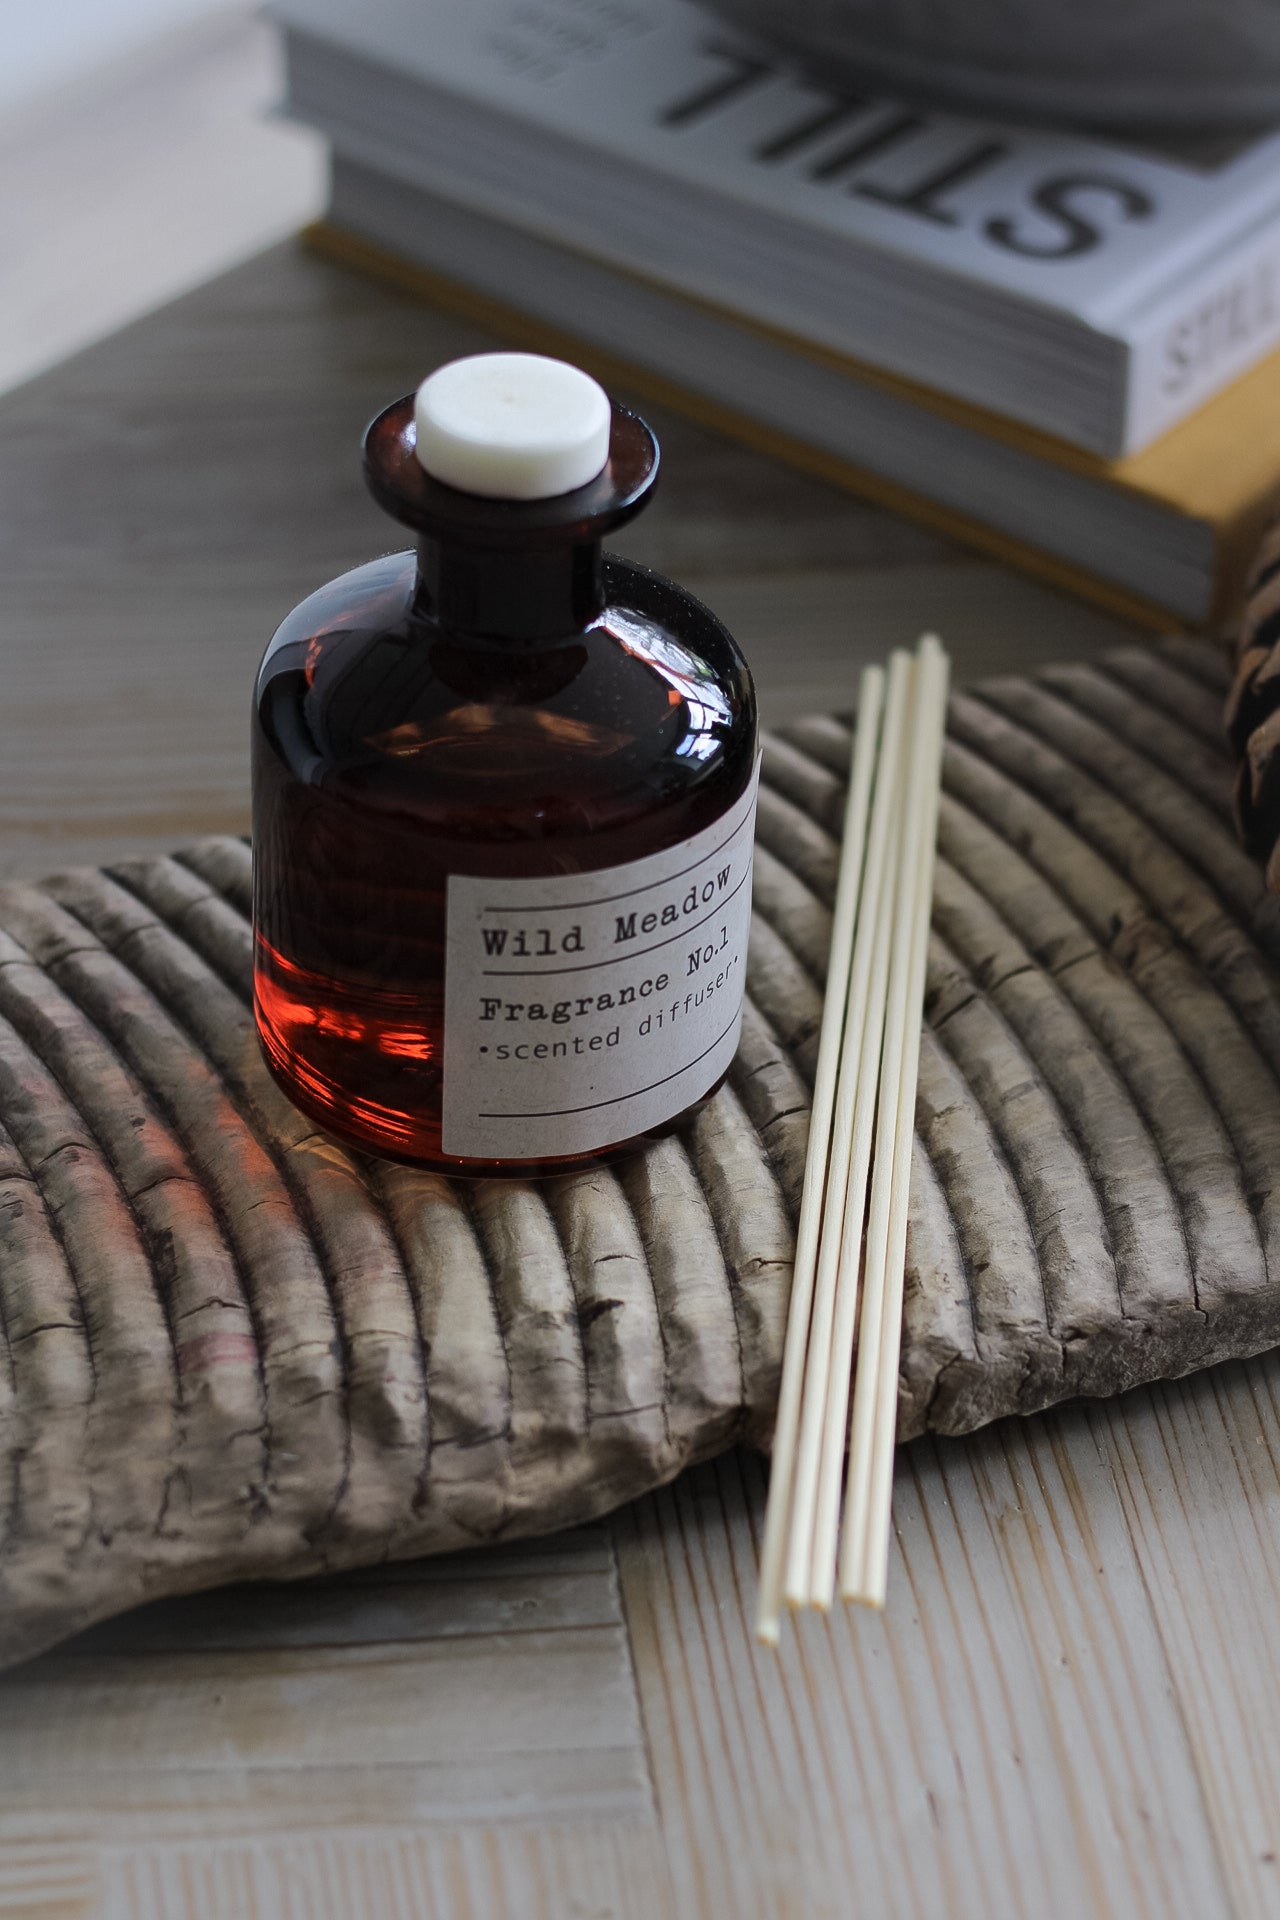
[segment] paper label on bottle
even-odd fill
[[[487,1159],[536,1159],[595,1151],[662,1125],[706,1094],[726,1070],[736,1049],[741,1021],[749,924],[757,774],[739,801],[712,826],[651,857],[606,869],[525,879],[451,875],[447,885],[443,1145],[446,1154]]]

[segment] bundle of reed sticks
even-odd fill
[[[885,1600],[913,1130],[949,667],[939,640],[926,635],[913,655],[901,649],[862,675],[852,758],[762,1551],[757,1633],[765,1643],[778,1643],[782,1605],[830,1607],[838,1580],[843,1597],[880,1607]]]

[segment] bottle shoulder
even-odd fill
[[[725,627],[685,589],[624,559],[605,558],[606,607],[582,632],[537,644],[487,641],[448,633],[417,609],[415,555],[402,552],[355,569],[306,598],[282,623],[262,660],[255,704],[255,748],[283,776],[323,789],[329,796],[460,837],[488,840],[571,838],[643,815],[672,811],[673,838],[727,807],[751,779],[756,749],[756,701],[747,665]]]
[[[412,551],[397,551],[376,558],[327,581],[295,605],[283,618],[267,645],[258,669],[255,698],[260,699],[266,685],[273,679],[300,667],[313,670],[323,654],[348,645],[359,636],[394,631],[409,621],[415,574],[415,557]]]

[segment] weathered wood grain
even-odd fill
[[[663,1830],[687,1913],[734,1912],[770,1920],[873,1914],[975,1920],[1173,1914],[1196,1920],[1231,1914],[1191,1748],[1147,1601],[1142,1570],[1103,1460],[1076,1409],[1032,1423],[1006,1422],[966,1443],[920,1441],[898,1456],[891,1604],[883,1619],[857,1611],[798,1618],[777,1655],[753,1640],[754,1576],[763,1498],[761,1465],[744,1455],[727,1456],[619,1515],[615,1529]]]
[[[611,1542],[599,1526],[534,1547],[455,1555],[439,1572],[422,1562],[380,1566],[329,1580],[222,1590],[193,1601],[157,1603],[100,1627],[0,1680],[0,1764],[6,1829],[32,1824],[49,1806],[123,1845],[142,1839],[245,1838],[334,1825],[402,1828],[452,1821],[648,1820],[652,1799]]]
[[[1240,1366],[1232,1366],[1088,1411],[1088,1425],[1112,1472],[1146,1585],[1150,1608],[1177,1683],[1181,1710],[1232,1903],[1240,1915],[1268,1915],[1280,1904],[1280,1664],[1277,1654],[1274,1597],[1280,1585],[1277,1522],[1280,1518],[1280,1357],[1273,1353]]]
[[[0,1121],[11,1143],[9,1228],[19,1256],[0,1270],[8,1398],[3,1648],[9,1659],[149,1597],[254,1575],[311,1573],[551,1530],[607,1511],[737,1440],[766,1437],[776,1389],[838,843],[844,725],[806,721],[766,746],[747,1026],[731,1082],[685,1131],[620,1169],[538,1183],[456,1183],[363,1160],[316,1133],[266,1076],[252,1027],[247,845],[206,840],[177,855],[0,887]],[[1236,846],[1211,782],[1228,771],[1200,728],[1194,791],[1151,755],[1177,758],[1158,714],[1217,698],[1182,655],[1160,660],[1163,703],[1139,698],[1107,666],[985,683],[953,700],[926,1010],[901,1386],[899,1435],[952,1431],[1253,1352],[1280,1339],[1280,910]]]
[[[92,1920],[296,1920],[469,1920],[633,1920],[654,1920],[673,1911],[669,1873],[650,1835],[627,1824],[598,1829],[544,1825],[522,1829],[470,1827],[309,1834],[304,1843],[234,1843],[107,1850]],[[69,1913],[54,1920],[82,1920]]]

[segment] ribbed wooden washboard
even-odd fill
[[[767,1441],[778,1370],[849,740],[846,723],[826,716],[790,726],[769,742],[761,801],[749,1010],[732,1082],[689,1130],[616,1171],[527,1185],[457,1183],[348,1155],[291,1109],[263,1072],[250,1027],[249,849],[233,839],[206,840],[167,858],[0,888],[0,1658],[12,1660],[138,1601],[241,1577],[294,1575],[562,1527],[606,1510],[738,1439]],[[1256,1351],[1280,1339],[1280,912],[1231,835],[1219,713],[1225,670],[1208,648],[1174,643],[959,693],[952,704],[917,1129],[899,1431],[963,1432],[992,1419]]]

